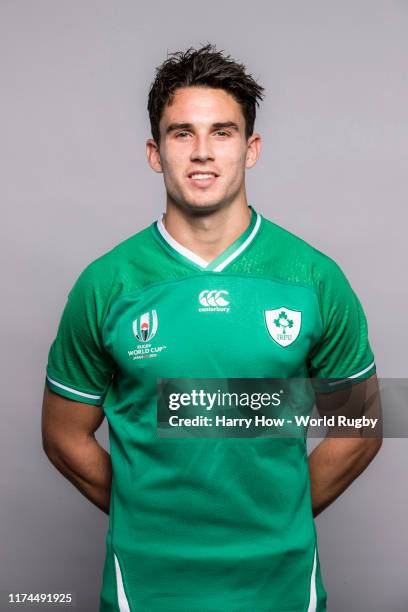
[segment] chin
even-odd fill
[[[214,212],[228,206],[229,202],[228,198],[218,198],[214,197],[210,198],[206,201],[205,198],[201,199],[200,198],[194,199],[186,197],[179,200],[178,205],[186,211],[196,214],[202,214]]]
[[[191,213],[196,214],[194,215],[206,214],[217,211],[225,207],[227,203],[223,200],[219,201],[213,202],[197,202],[185,201],[183,208]]]

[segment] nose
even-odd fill
[[[190,157],[191,161],[206,161],[209,159],[214,159],[214,156],[210,142],[206,135],[199,135],[197,134],[194,141],[194,145],[191,151]]]

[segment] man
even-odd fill
[[[165,379],[194,380],[317,378],[323,384],[316,401],[327,408],[347,389],[376,385],[374,358],[367,338],[367,326],[362,307],[340,268],[330,258],[262,216],[246,201],[245,170],[254,166],[260,154],[260,135],[254,132],[255,110],[263,90],[245,71],[245,67],[210,45],[173,54],[158,69],[148,100],[152,137],[147,140],[147,158],[152,170],[163,174],[166,191],[166,212],[157,220],[87,266],[70,292],[48,360],[43,413],[44,448],[52,462],[89,499],[110,516],[100,611],[296,611],[325,611],[326,594],[321,578],[313,517],[332,502],[370,462],[380,447],[379,438],[325,438],[307,460],[305,439],[255,436],[158,435],[158,390]],[[110,455],[98,445],[93,434],[106,416],[110,426]]]

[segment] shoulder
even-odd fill
[[[312,285],[317,289],[323,285],[332,284],[341,284],[347,281],[343,271],[337,262],[329,255],[297,235],[264,217],[262,221],[264,236],[264,243],[268,257],[273,267],[292,277],[296,281]]]
[[[133,277],[141,267],[151,245],[151,226],[147,226],[138,232],[125,239],[101,255],[90,261],[80,273],[71,292],[77,292],[95,295],[106,298],[115,294],[117,288],[124,285],[132,272]]]

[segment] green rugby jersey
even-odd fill
[[[173,239],[160,219],[87,265],[70,291],[48,359],[46,383],[51,390],[69,399],[100,406],[108,421],[113,476],[100,612],[226,611],[319,612],[326,610],[326,593],[321,577],[315,527],[312,514],[306,442],[305,437],[278,439],[265,437],[159,438],[156,411],[158,381],[171,378],[203,379],[312,377],[354,383],[375,373],[374,357],[368,341],[366,319],[359,301],[338,265],[332,259],[256,212],[251,205],[251,221],[241,236],[210,264]]]

